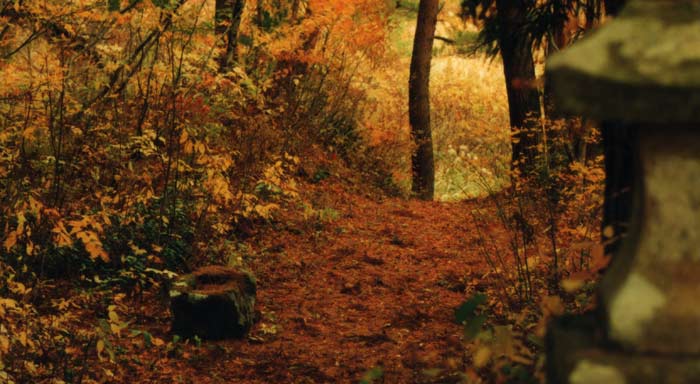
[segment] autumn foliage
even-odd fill
[[[312,1],[303,5],[304,18],[289,21],[288,10],[268,3],[246,11],[248,19],[263,18],[259,27],[254,19],[245,24],[241,64],[228,73],[218,74],[216,61],[221,47],[212,31],[212,3],[205,1],[145,1],[141,2],[51,1],[47,2],[5,2],[1,11],[7,25],[3,30],[1,149],[3,249],[12,256],[15,268],[25,264],[52,264],[45,271],[67,270],[92,259],[106,266],[123,267],[124,258],[135,254],[149,260],[145,263],[178,269],[190,265],[217,246],[216,237],[232,234],[242,222],[269,219],[280,201],[295,196],[295,183],[289,176],[305,148],[314,141],[341,151],[357,144],[354,112],[363,99],[354,83],[356,70],[381,52],[383,10],[367,1],[343,2]],[[345,94],[331,94],[330,87],[344,87]]]
[[[316,146],[348,158],[363,145],[357,129],[357,111],[364,100],[356,73],[382,54],[385,8],[369,0],[298,2],[293,19],[291,4],[276,2],[249,2],[244,14],[238,65],[227,73],[219,73],[217,60],[225,46],[213,30],[213,1],[52,1],[0,1],[0,216],[3,292],[27,293],[19,281],[65,276],[85,277],[101,276],[128,289],[141,289],[171,273],[210,263],[235,263],[229,249],[235,238],[247,236],[253,223],[271,220],[281,203],[297,198],[296,174],[301,158],[313,153]],[[0,357],[19,347],[33,349],[40,335],[2,328]],[[0,304],[0,317],[21,308],[16,299]],[[7,360],[9,372],[21,369]],[[31,374],[46,375],[38,366]]]
[[[394,15],[396,2],[370,0],[246,0],[233,67],[221,69],[226,37],[216,33],[214,0],[0,0],[0,382],[111,382],[136,377],[173,377],[206,363],[205,352],[216,356],[218,345],[205,350],[200,339],[184,341],[167,333],[167,310],[161,295],[174,275],[209,264],[251,268],[262,275],[260,320],[247,342],[255,354],[234,360],[240,379],[271,369],[255,358],[275,364],[277,350],[291,348],[290,358],[317,359],[326,365],[314,378],[352,380],[381,375],[380,362],[396,369],[385,376],[407,381],[411,375],[399,369],[405,363],[427,372],[432,366],[416,354],[406,354],[401,362],[380,360],[363,348],[376,347],[387,356],[399,355],[409,339],[412,348],[423,344],[422,325],[441,333],[456,331],[457,339],[437,342],[429,352],[444,359],[443,371],[465,371],[470,380],[497,364],[503,356],[485,357],[486,342],[467,347],[451,317],[466,291],[487,290],[493,317],[502,320],[526,306],[526,317],[546,318],[552,312],[532,314],[542,301],[559,310],[562,303],[551,298],[563,278],[590,282],[605,262],[594,246],[599,234],[601,159],[594,150],[573,162],[563,159],[571,145],[569,122],[537,121],[553,135],[536,146],[538,174],[510,175],[507,109],[499,64],[477,58],[442,58],[459,50],[437,43],[432,102],[439,199],[482,198],[465,203],[444,204],[403,200],[409,189],[411,144],[407,115],[408,61],[393,47],[391,34],[402,28]],[[321,320],[341,322],[354,310],[371,315],[366,328],[381,328],[384,336],[351,335],[323,345],[318,356],[304,355],[313,348],[276,338],[282,331],[327,339],[334,328]],[[507,334],[518,341],[520,363],[535,371],[538,359],[525,352],[525,330]],[[347,369],[332,359],[346,340],[361,346],[351,351]],[[284,382],[295,374],[290,370],[269,375]],[[595,148],[598,140],[592,128],[584,142]],[[341,283],[333,299],[313,296],[333,289]],[[306,307],[307,302],[329,310],[321,316]],[[585,309],[586,303],[569,298],[570,308]],[[404,13],[412,2],[399,2]],[[389,328],[387,317],[402,328]],[[438,290],[427,299],[415,297]],[[466,349],[474,354],[455,358]]]

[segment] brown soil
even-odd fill
[[[310,194],[317,197],[317,207],[336,210],[339,217],[330,223],[300,218],[298,213],[290,212],[277,224],[258,234],[257,255],[250,265],[258,280],[257,307],[262,317],[246,339],[203,343],[199,348],[189,344],[177,358],[161,357],[146,366],[135,365],[129,375],[137,382],[230,383],[357,383],[370,368],[381,366],[384,372],[384,383],[438,383],[460,382],[450,374],[428,375],[437,368],[447,372],[462,371],[464,348],[461,341],[461,327],[453,322],[454,310],[470,294],[488,268],[477,255],[474,236],[469,228],[469,212],[475,203],[440,203],[390,199],[377,200],[344,191],[341,186],[309,187]],[[155,335],[168,341],[168,313],[165,304],[146,303],[140,308],[142,321],[132,326],[148,329]]]

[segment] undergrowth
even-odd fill
[[[455,321],[464,326],[465,357],[471,367],[463,377],[466,383],[482,383],[484,378],[500,382],[515,383],[544,382],[545,350],[544,340],[547,324],[552,317],[592,310],[594,303],[594,288],[600,272],[608,263],[601,242],[601,216],[604,183],[603,158],[597,152],[599,137],[596,129],[588,129],[583,137],[587,148],[577,159],[571,156],[571,128],[580,128],[582,123],[577,120],[543,121],[549,139],[540,143],[535,167],[529,175],[510,174],[510,185],[504,188],[485,177],[478,164],[470,165],[485,189],[492,192],[481,200],[481,207],[472,211],[469,220],[478,235],[476,245],[482,258],[487,261],[490,269],[484,277],[493,283],[488,291],[476,291],[455,313]],[[464,162],[469,165],[470,159],[465,157]]]
[[[336,158],[366,177],[367,183],[390,190],[395,187],[385,161],[376,153],[361,130],[359,113],[368,100],[358,75],[381,57],[384,41],[383,26],[386,10],[383,4],[360,0],[330,9],[323,3],[305,4],[293,13],[290,4],[249,4],[244,13],[236,66],[221,72],[218,62],[225,48],[213,31],[213,1],[164,2],[62,1],[2,3],[3,24],[0,43],[0,186],[0,298],[0,382],[29,382],[57,376],[68,382],[80,382],[96,375],[86,368],[86,358],[96,347],[101,359],[116,360],[108,340],[124,327],[110,323],[92,332],[73,334],[65,324],[76,320],[71,301],[32,301],[30,292],[41,292],[52,279],[72,279],[82,292],[71,298],[93,307],[90,290],[108,288],[133,296],[154,288],[173,275],[208,263],[241,265],[241,245],[259,226],[274,222],[280,208],[299,204],[297,185],[305,177],[300,171],[325,157]],[[333,219],[332,211],[320,211],[319,221]],[[115,310],[102,315],[116,323]]]

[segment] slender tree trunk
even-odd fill
[[[299,16],[300,0],[293,0],[292,5],[292,10],[291,14],[292,14],[291,18],[292,22],[296,22],[297,21]]]
[[[632,211],[633,199],[632,189],[635,183],[634,175],[635,171],[635,153],[636,137],[633,129],[623,124],[611,122],[604,122],[601,127],[603,142],[606,174],[602,225],[604,234],[607,227],[613,229],[615,235],[613,239],[602,238],[606,243],[606,253],[614,253],[619,247],[621,237],[626,234]],[[615,16],[624,6],[625,0],[606,0],[605,5],[606,15]]]
[[[409,88],[409,116],[411,131],[411,135],[416,147],[412,157],[412,191],[420,198],[426,200],[432,200],[434,196],[434,181],[435,177],[432,135],[430,123],[430,109],[429,82],[433,43],[439,9],[439,0],[420,0],[417,23],[410,69]]]
[[[220,60],[220,72],[228,72],[237,60],[237,51],[240,26],[245,5],[245,0],[216,0],[215,10],[216,32],[219,35],[225,35],[226,49]]]
[[[256,23],[258,27],[263,28],[264,20],[264,13],[265,11],[264,0],[257,0],[256,3],[256,18],[255,16]]]
[[[527,15],[527,8],[518,2],[511,0],[496,0],[497,14],[500,31],[499,40],[501,54],[503,61],[510,116],[510,124],[513,131],[512,150],[513,170],[518,169],[522,174],[526,174],[533,170],[537,153],[536,149],[540,116],[540,109],[539,94],[535,84],[535,72],[531,40],[523,33]]]

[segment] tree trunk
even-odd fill
[[[632,189],[634,185],[636,138],[634,129],[623,124],[604,122],[601,129],[604,150],[606,175],[604,197],[603,216],[602,225],[604,234],[607,228],[613,229],[614,238],[603,237],[606,253],[613,253],[618,249],[621,237],[625,235],[628,229],[628,224],[632,214],[633,196]]]
[[[416,147],[412,155],[412,190],[418,197],[425,200],[432,200],[434,196],[434,161],[432,136],[430,124],[430,111],[429,82],[433,43],[439,7],[439,0],[420,0],[417,23],[410,69],[409,88],[409,116],[411,131],[411,135]]]
[[[632,189],[634,185],[634,163],[636,137],[633,129],[622,124],[608,122],[601,125],[604,151],[606,176],[602,225],[604,234],[607,227],[614,230],[614,238],[609,239],[604,236],[603,240],[606,242],[605,250],[607,254],[615,253],[619,247],[621,238],[626,234],[632,211]],[[606,0],[605,5],[606,15],[615,16],[624,6],[625,0]]]
[[[496,0],[497,14],[500,33],[498,38],[503,61],[509,107],[511,128],[513,132],[512,145],[513,170],[518,170],[523,174],[528,174],[534,169],[537,153],[536,149],[540,116],[539,94],[535,85],[535,71],[531,42],[524,32],[527,14],[527,8],[515,1],[509,0]]]
[[[605,0],[605,10],[607,15],[613,16],[617,15],[622,8],[625,4],[627,0]]]
[[[225,35],[226,49],[220,60],[220,72],[228,72],[237,60],[237,50],[239,33],[242,16],[245,5],[245,0],[216,0],[215,7],[215,17],[216,25],[215,30],[218,35]]]

